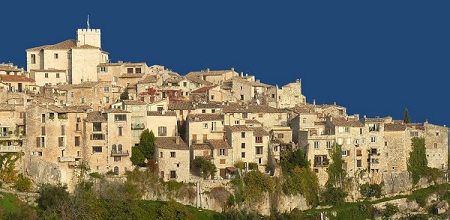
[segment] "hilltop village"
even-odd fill
[[[192,173],[193,161],[198,157],[205,157],[218,169],[209,180],[228,180],[255,169],[273,176],[280,175],[279,164],[286,152],[301,149],[311,164],[310,169],[316,173],[320,185],[324,186],[328,178],[327,170],[331,160],[330,150],[338,143],[342,150],[343,168],[350,177],[360,175],[363,182],[374,183],[388,182],[387,177],[393,174],[407,173],[408,158],[412,149],[411,137],[424,137],[428,166],[444,171],[448,170],[448,128],[430,123],[408,123],[388,116],[371,118],[356,114],[348,116],[346,107],[334,103],[326,104],[307,103],[299,78],[281,87],[262,83],[254,76],[238,72],[232,68],[225,70],[201,70],[181,75],[160,65],[149,66],[145,63],[121,62],[110,62],[109,53],[101,48],[101,31],[97,29],[77,29],[76,40],[69,39],[52,45],[40,46],[26,50],[27,70],[10,64],[0,64],[0,142],[0,154],[21,152],[23,156],[17,161],[19,170],[36,184],[45,183],[75,185],[83,169],[101,174],[112,173],[121,177],[136,167],[132,162],[133,148],[139,145],[141,134],[147,129],[155,135],[153,159],[157,165],[159,178],[165,181],[197,182],[198,177]]]

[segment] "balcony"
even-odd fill
[[[58,157],[58,162],[75,162],[75,158],[70,156],[65,156],[67,157]]]
[[[136,124],[132,123],[131,125],[131,129],[134,130],[141,130],[145,129],[145,124],[141,123],[140,124]]]
[[[90,140],[105,140],[105,135],[103,134],[91,134],[90,136]]]
[[[129,152],[128,150],[124,151],[113,150],[112,149],[111,154],[112,157],[117,156],[129,156]]]
[[[86,166],[80,161],[73,161],[68,163],[69,168],[83,168]]]
[[[0,153],[7,153],[18,152],[22,151],[22,148],[19,146],[0,146]]]

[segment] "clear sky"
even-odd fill
[[[450,125],[448,91],[450,48],[450,1],[305,1],[293,3],[250,1],[176,1],[162,1],[156,4],[149,1],[40,1],[27,2],[15,1],[1,2],[0,62],[12,62],[23,68],[26,64],[25,49],[76,38],[76,28],[86,28],[86,18],[89,13],[91,28],[99,28],[102,32],[102,48],[109,52],[112,63],[120,60],[134,62],[145,62],[149,65],[160,64],[182,75],[192,71],[207,69],[227,69],[234,67],[236,71],[254,75],[264,83],[281,86],[300,78],[303,85],[303,93],[311,104],[314,98],[318,104],[335,102],[347,108],[347,113],[374,116],[390,116],[402,120],[404,109],[408,107],[412,122],[428,121],[440,125]]]

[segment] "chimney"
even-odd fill
[[[210,72],[210,70],[211,69],[207,68],[207,72]]]
[[[334,105],[336,105],[336,102],[334,102]]]
[[[179,137],[177,135],[175,138],[175,142],[177,145],[180,144]]]
[[[241,71],[241,77],[245,76],[244,75],[243,71],[242,73]]]
[[[317,100],[313,99],[313,105],[316,105],[316,101]]]
[[[234,72],[234,67],[233,68],[232,66],[231,71]]]

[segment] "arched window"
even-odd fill
[[[116,146],[114,143],[112,146],[112,152],[116,152],[117,151]]]
[[[119,172],[119,167],[115,166],[114,169],[114,174],[115,172],[118,176]]]
[[[118,151],[121,152],[122,152],[122,145],[120,143],[118,146]]]

